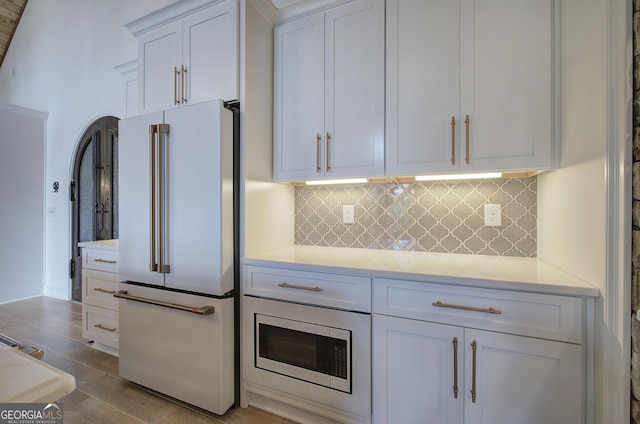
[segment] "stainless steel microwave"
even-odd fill
[[[351,393],[351,331],[342,329],[284,318],[259,314],[255,314],[255,367],[347,393]]]

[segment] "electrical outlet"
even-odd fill
[[[343,216],[342,220],[343,224],[354,224],[355,220],[355,214],[354,205],[343,205]]]
[[[502,226],[502,221],[501,204],[485,204],[484,209],[485,226]]]

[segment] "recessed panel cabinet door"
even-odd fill
[[[463,328],[393,317],[374,315],[373,322],[374,367],[373,372],[373,415],[375,424],[422,424],[427,423],[450,424],[462,424],[464,399],[465,395],[463,354],[464,350],[464,333]],[[457,387],[457,398],[454,391]],[[456,365],[458,370],[456,379]]]
[[[576,424],[583,423],[584,414],[582,370],[582,347],[577,345],[511,335],[466,329],[465,334],[465,376],[465,424],[479,424],[483,423],[502,424]],[[475,402],[471,392],[475,391]],[[475,341],[475,354],[472,345]]]
[[[139,49],[139,105],[140,111],[145,113],[163,110],[168,107],[174,107],[175,99],[179,94],[180,76],[174,72],[174,66],[180,70],[182,59],[182,21],[175,21],[143,34],[138,37]]]
[[[354,2],[331,10],[325,14],[326,63],[325,68],[325,135],[326,151],[325,178],[375,176],[384,176],[384,0],[367,0]]]
[[[460,74],[461,98],[460,121],[469,115],[469,162],[461,161],[461,170],[498,170],[543,169],[551,167],[552,154],[554,101],[552,91],[553,64],[552,17],[553,8],[552,0],[461,0],[461,70]],[[463,126],[461,133],[465,138],[461,143],[461,151],[466,151],[466,130]]]
[[[387,54],[386,167],[387,175],[413,175],[434,172],[451,172],[458,169],[459,139],[459,0],[387,0]],[[454,118],[454,127],[450,124]]]
[[[218,99],[229,100],[238,99],[238,3],[234,0],[230,0],[221,3],[189,16],[183,20],[183,62],[187,70],[187,74],[185,78],[185,93],[187,104],[200,102],[209,99]]]
[[[278,181],[299,181],[312,179],[380,176],[384,174],[384,2],[380,0],[360,0],[287,22],[275,29],[275,62],[274,159],[274,179]]]

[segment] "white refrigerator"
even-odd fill
[[[119,187],[120,289],[116,295],[119,299],[120,339],[120,376],[141,385],[212,412],[222,415],[234,402],[234,303],[235,285],[234,281],[233,114],[221,100],[217,100],[121,120],[119,124]]]

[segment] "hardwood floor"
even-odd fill
[[[217,416],[160,396],[150,392],[140,386],[120,378],[118,374],[118,358],[93,348],[82,336],[82,308],[80,303],[59,300],[43,296],[0,305],[0,333],[44,350],[44,361],[76,377],[76,390],[61,400],[64,414],[64,422],[69,424],[112,423],[124,424],[135,423],[147,423],[168,424],[172,423],[197,424],[295,424],[292,421],[252,407],[232,409],[223,416]]]

